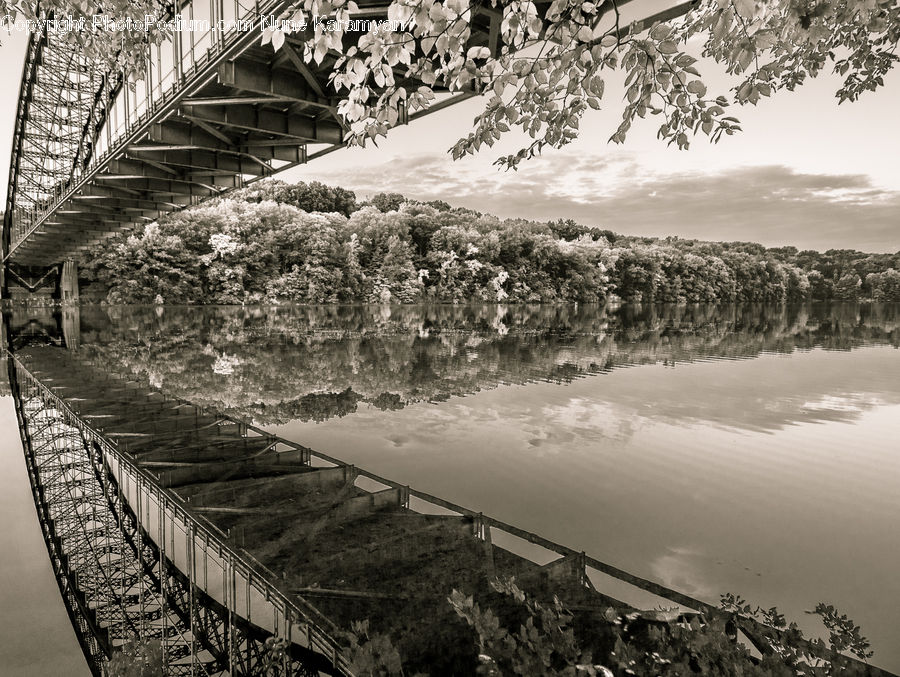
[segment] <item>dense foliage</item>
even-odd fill
[[[515,578],[490,579],[491,591],[475,596],[453,589],[446,601],[473,632],[477,661],[469,673],[489,677],[683,677],[690,674],[711,677],[847,677],[871,674],[866,661],[874,655],[859,626],[830,606],[820,602],[809,614],[818,616],[830,639],[807,638],[795,622],[789,623],[777,608],[754,608],[739,596],[723,594],[719,608],[710,607],[701,613],[679,611],[677,607],[641,611],[628,608],[569,609],[557,596],[535,595],[519,586]],[[354,674],[369,677],[403,676],[412,673],[404,668],[402,653],[387,634],[370,632],[368,621],[354,623],[352,632],[345,633]],[[427,677],[427,673],[416,673],[415,677]]]
[[[87,281],[99,281],[109,303],[292,303],[462,301],[509,302],[602,302],[611,298],[648,302],[795,301],[813,298],[900,300],[900,254],[867,254],[850,250],[802,251],[789,247],[770,249],[751,243],[714,243],[672,238],[665,239],[628,237],[564,220],[542,223],[517,219],[504,219],[439,203],[407,201],[399,194],[381,194],[358,206],[352,192],[318,183],[292,185],[270,180],[169,216],[105,243],[82,268]]]
[[[609,606],[603,617],[609,628],[607,633],[594,631],[585,637],[578,634],[578,614],[568,610],[557,597],[550,603],[541,603],[519,588],[514,581],[493,580],[491,586],[513,604],[514,613],[496,613],[494,608],[484,608],[472,598],[454,590],[448,600],[456,612],[478,633],[479,675],[562,676],[612,677],[616,675],[667,677],[700,674],[710,677],[741,675],[748,677],[824,677],[867,674],[863,662],[873,655],[858,626],[831,606],[819,603],[811,613],[820,617],[830,634],[828,644],[820,639],[807,640],[795,622],[789,624],[776,608],[754,609],[741,598],[730,594],[723,596],[720,608],[707,615],[672,611],[620,613]],[[738,627],[747,632],[762,657],[754,658],[744,641],[738,641]],[[839,652],[852,654],[856,661]]]
[[[624,71],[624,98],[617,92],[612,99],[623,102],[621,123],[610,139],[622,143],[634,120],[652,115],[658,118],[657,137],[686,149],[692,136],[702,134],[716,141],[741,129],[727,109],[730,104],[752,104],[781,90],[793,90],[829,67],[843,79],[836,94],[840,102],[856,100],[862,93],[877,89],[898,58],[895,52],[900,34],[900,10],[895,0],[710,0],[680,4],[661,15],[625,25],[616,2],[501,0],[391,0],[386,15],[400,27],[354,34],[343,31],[344,22],[358,11],[354,0],[302,0],[288,10],[296,21],[323,15],[333,16],[335,31],[318,24],[303,35],[301,49],[304,60],[322,65],[331,50],[341,52],[331,71],[330,84],[342,99],[337,107],[350,129],[349,141],[359,144],[384,134],[399,121],[401,107],[414,111],[428,107],[438,89],[485,94],[484,110],[475,118],[475,129],[451,148],[455,159],[491,145],[517,127],[525,141],[518,152],[499,158],[496,163],[512,169],[547,146],[560,148],[578,136],[584,111],[602,108],[608,73]],[[699,69],[704,67],[690,52],[719,64],[729,76],[730,92],[708,92]],[[285,43],[285,34],[269,32],[263,39],[278,49]],[[487,41],[483,36],[485,16],[491,18]]]

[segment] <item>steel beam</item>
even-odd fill
[[[303,103],[329,110],[334,110],[334,105],[330,100],[319,95],[308,83],[297,80],[296,75],[286,71],[275,71],[266,65],[240,60],[231,60],[220,65],[218,71],[218,83],[245,92],[268,95]]]
[[[297,115],[290,115],[280,111],[275,111],[247,105],[233,106],[181,106],[177,115],[190,120],[245,131],[296,139],[300,142],[327,143],[340,143],[343,137],[343,129],[332,121]]]
[[[164,150],[197,150],[215,153],[220,152],[230,152],[238,154],[246,154],[240,146],[227,144],[205,131],[187,122],[181,122],[170,120],[152,127],[148,136],[148,141],[162,145]],[[279,160],[297,163],[302,162],[302,154],[299,148],[300,142],[297,147],[263,146],[255,147],[252,154],[263,160]],[[152,150],[152,145],[140,144],[130,149],[131,152],[143,152]]]

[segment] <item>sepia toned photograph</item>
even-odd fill
[[[900,2],[884,0],[0,0],[0,161],[8,160],[0,258],[0,677],[900,677],[900,131]]]

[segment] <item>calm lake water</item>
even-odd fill
[[[825,600],[861,624],[876,652],[873,663],[900,672],[900,490],[900,305],[839,304],[790,307],[473,307],[85,308],[59,316],[13,316],[13,334],[65,342],[116,373],[130,374],[171,395],[259,423],[271,431],[367,469],[540,534],[632,572],[709,601],[731,591],[765,607],[775,606],[809,630],[820,629],[804,611]]]

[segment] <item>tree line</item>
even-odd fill
[[[291,184],[267,180],[173,214],[102,243],[82,265],[84,296],[113,303],[162,303],[173,304],[490,302],[527,303],[627,301],[657,303],[738,302],[785,302],[822,299],[900,301],[900,254],[871,254],[853,250],[801,251],[794,247],[769,248],[750,242],[709,242],[676,237],[658,238],[627,236],[564,219],[546,222],[501,218],[437,201],[421,202],[384,192],[360,204],[353,192],[315,182]]]

